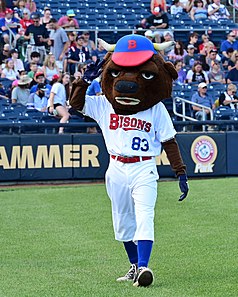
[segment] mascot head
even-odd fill
[[[127,115],[136,113],[150,108],[162,100],[170,97],[172,89],[172,81],[178,76],[173,64],[169,62],[165,62],[157,50],[162,50],[171,44],[171,42],[166,42],[162,44],[153,44],[150,40],[145,37],[140,35],[133,34],[122,37],[115,45],[111,45],[102,40],[98,40],[108,53],[105,57],[105,62],[103,66],[102,78],[101,82],[103,92],[112,105],[117,114]]]

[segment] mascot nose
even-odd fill
[[[134,82],[128,81],[118,81],[115,86],[115,90],[121,93],[136,93],[138,89],[138,84]]]

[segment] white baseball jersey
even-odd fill
[[[115,113],[112,106],[105,96],[101,95],[102,96],[86,96],[84,110],[83,109],[84,114],[96,120],[102,131],[105,141],[108,153],[112,155],[133,156],[155,156],[160,154],[161,150],[161,142],[164,142],[174,137],[176,133],[169,115],[163,103],[161,102],[149,109],[132,115],[119,115]]]

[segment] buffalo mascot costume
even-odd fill
[[[94,119],[101,128],[110,158],[110,162],[106,174],[106,189],[112,205],[112,215],[114,231],[116,240],[123,242],[130,264],[130,268],[126,275],[118,278],[117,281],[125,281],[132,280],[134,286],[140,286],[147,287],[152,283],[154,278],[152,270],[148,266],[154,240],[154,210],[157,197],[157,186],[158,176],[155,158],[164,149],[170,162],[171,166],[179,180],[179,184],[182,194],[178,201],[182,201],[187,195],[189,190],[187,181],[186,168],[181,157],[175,137],[176,132],[169,115],[164,105],[161,101],[171,96],[173,80],[177,79],[177,73],[171,62],[165,62],[158,52],[172,43],[154,44],[144,36],[133,34],[122,37],[115,45],[111,45],[102,40],[99,41],[108,52],[103,61],[90,64],[81,79],[74,81],[70,97],[70,104],[73,108]],[[97,96],[87,96],[86,91],[90,83],[101,74],[101,80],[103,95]]]

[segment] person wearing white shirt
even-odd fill
[[[230,14],[227,9],[226,6],[220,3],[220,0],[213,0],[213,3],[208,5],[208,13],[209,19],[216,20],[223,18],[229,19],[230,15]]]
[[[56,115],[61,118],[59,123],[65,123],[69,120],[70,115],[68,111],[66,103],[68,94],[66,93],[69,93],[68,87],[70,82],[70,76],[68,73],[64,73],[60,81],[58,81],[59,77],[58,75],[54,75],[52,79],[52,83],[53,83],[48,102],[48,107],[47,105],[48,111],[51,115],[52,114]],[[60,126],[59,130],[59,134],[61,134],[64,132],[64,128]]]
[[[176,15],[177,13],[181,13],[183,12],[183,8],[181,2],[180,4],[180,0],[175,0],[171,3],[173,3],[171,7],[170,6],[170,11],[171,15]]]
[[[14,69],[16,72],[25,70],[24,67],[22,60],[18,58],[19,54],[18,50],[16,49],[12,49],[10,52],[11,58],[13,61],[14,65]]]
[[[47,88],[45,84],[43,83],[39,83],[36,88],[36,92],[30,94],[29,98],[29,102],[28,103],[32,104],[36,110],[43,112],[47,111],[48,99],[45,95],[46,90],[47,92]]]

